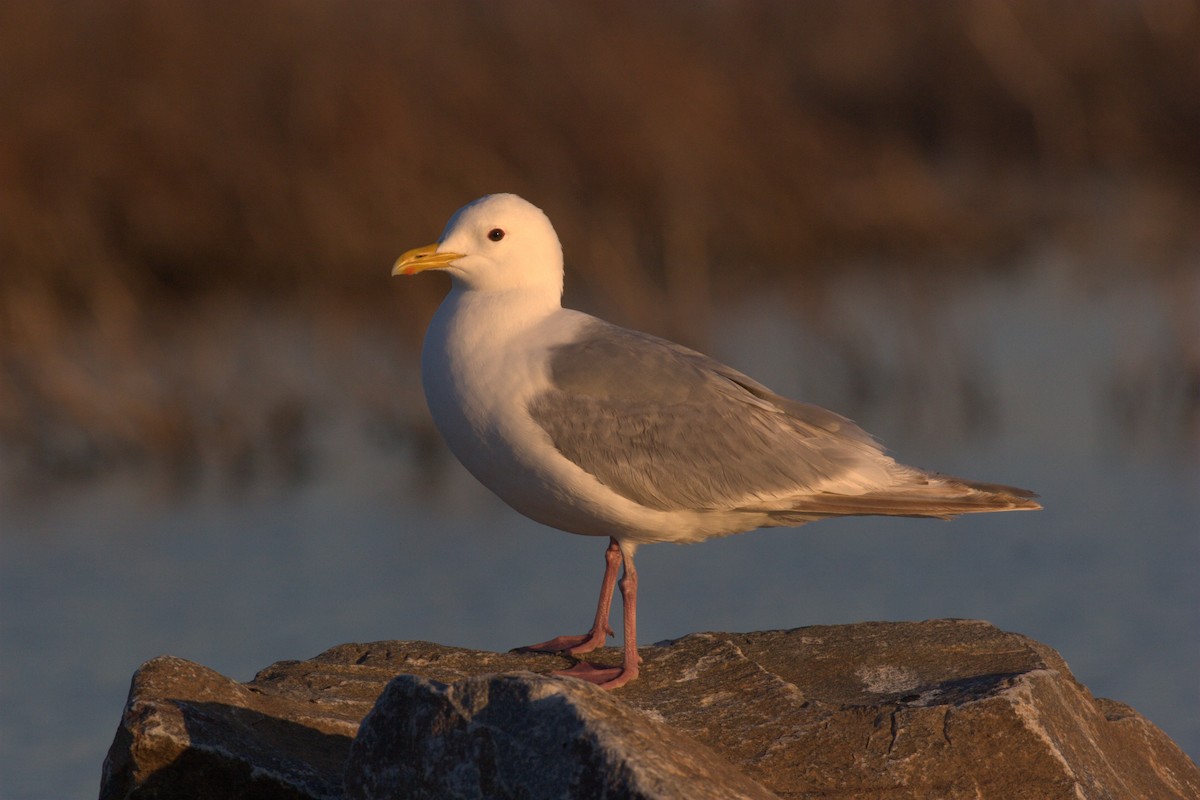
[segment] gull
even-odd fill
[[[515,510],[538,522],[571,533],[608,538],[600,597],[592,627],[586,634],[558,637],[521,649],[578,656],[602,646],[610,635],[609,612],[616,585],[623,600],[623,659],[619,668],[579,661],[565,673],[613,690],[638,677],[636,614],[638,578],[633,559],[639,545],[660,542],[689,543],[770,526],[794,526],[831,517],[866,515],[951,518],[965,513],[1039,509],[1031,491],[947,476],[896,463],[872,436],[838,413],[780,396],[744,374],[698,352],[654,336],[623,328],[561,305],[564,275],[562,247],[546,213],[515,194],[492,194],[471,202],[452,215],[437,243],[407,251],[394,263],[393,276],[439,270],[450,274],[453,286],[428,325],[421,356],[422,383],[432,418],[448,446],[470,473]]]

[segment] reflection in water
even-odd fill
[[[1141,292],[1129,292],[1122,299],[1124,313],[1117,315],[1116,349],[1109,386],[1114,422],[1126,445],[1154,459],[1159,451],[1181,458],[1195,457],[1200,449],[1200,268],[1166,275],[1144,287]]]
[[[846,277],[820,299],[767,296],[724,309],[707,349],[787,395],[842,410],[873,431],[909,463],[1038,489],[1047,509],[1042,513],[935,521],[854,519],[738,536],[693,547],[644,547],[645,642],[705,629],[741,630],[875,619],[977,617],[1035,637],[1059,649],[1093,692],[1129,702],[1167,730],[1194,757],[1200,754],[1200,691],[1193,677],[1200,658],[1200,597],[1193,581],[1200,558],[1200,463],[1196,439],[1197,309],[1197,280],[1116,285],[1081,293],[1065,269],[1037,269],[1022,282],[974,276],[951,288],[880,275]],[[134,667],[160,652],[191,658],[243,680],[273,660],[306,657],[344,641],[410,637],[499,650],[587,620],[604,542],[554,533],[508,511],[444,456],[421,415],[415,365],[394,358],[385,335],[368,335],[351,347],[294,352],[302,332],[269,320],[246,332],[245,358],[269,354],[277,363],[265,376],[274,383],[246,401],[269,409],[283,395],[308,398],[248,438],[250,455],[224,461],[219,482],[164,496],[146,472],[6,502],[0,513],[0,694],[0,781],[8,797],[92,794]],[[202,452],[237,453],[199,440]]]

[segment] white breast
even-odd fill
[[[549,381],[545,355],[549,347],[570,337],[584,315],[554,307],[546,310],[545,302],[530,303],[530,297],[506,293],[452,292],[437,312],[427,331],[422,354],[423,385],[432,417],[452,452],[479,481],[517,510],[540,522],[581,534],[611,535],[610,522],[586,511],[589,503],[571,488],[582,476],[592,483],[596,482],[558,455],[545,432],[524,411],[530,398],[547,387]]]

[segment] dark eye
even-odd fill
[[[505,234],[504,230],[498,228],[494,228],[488,232],[487,236],[492,242],[497,242],[504,238]]]

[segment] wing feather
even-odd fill
[[[668,341],[595,320],[573,342],[553,348],[550,359],[551,388],[535,397],[528,408],[531,416],[547,433],[560,453],[618,493],[645,506],[662,510],[698,509],[719,510],[742,509],[758,505],[787,506],[786,499],[832,491],[858,495],[893,482],[898,468],[872,437],[849,420],[825,409],[783,398],[739,372],[701,354]]]

